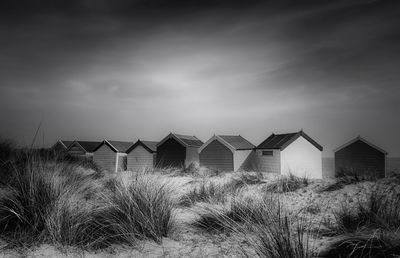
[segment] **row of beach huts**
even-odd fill
[[[251,143],[240,135],[213,135],[205,144],[195,136],[191,136],[171,133],[160,141],[147,141],[139,140],[135,142],[103,140],[98,142],[92,141],[69,141],[59,140],[52,148],[56,151],[62,151],[74,156],[84,157],[93,160],[101,169],[113,172],[129,170],[134,171],[140,171],[157,167],[162,168],[169,167],[187,167],[193,163],[197,163],[204,167],[221,171],[259,171],[286,175],[290,173],[299,176],[305,176],[309,178],[323,179],[322,156],[323,147],[301,130],[297,132],[282,134],[272,134],[256,146]],[[384,177],[386,173],[386,160],[387,152],[359,136],[334,150],[335,162],[335,173],[346,171],[371,174],[376,177]]]

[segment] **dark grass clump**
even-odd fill
[[[259,257],[277,257],[281,258],[296,257],[302,258],[315,257],[315,254],[309,240],[311,236],[309,229],[307,229],[307,222],[302,220],[296,221],[285,215],[280,217],[268,225],[264,224],[255,224],[253,228],[253,234],[250,238],[251,244],[255,250]]]
[[[52,238],[53,242],[62,244],[82,247],[88,249],[100,249],[107,248],[115,244],[119,244],[133,246],[137,246],[139,240],[148,239],[160,243],[163,237],[170,235],[174,228],[175,222],[173,212],[174,204],[171,197],[171,191],[168,186],[150,180],[145,176],[128,179],[116,178],[110,178],[102,183],[102,192],[97,194],[98,199],[93,199],[87,202],[83,205],[72,198],[63,199],[56,205],[54,214],[49,219],[47,223],[49,234]]]
[[[297,177],[291,173],[287,176],[281,177],[274,181],[270,183],[269,183],[265,186],[265,190],[268,192],[279,193],[292,192],[305,187],[309,185],[309,181],[307,177]]]
[[[296,220],[285,213],[281,208],[279,199],[272,197],[259,200],[247,197],[235,199],[228,208],[222,209],[208,207],[204,208],[203,213],[199,214],[200,218],[192,226],[210,233],[217,232],[232,233],[239,242],[244,242],[254,250],[259,257],[313,257],[314,253],[310,244],[310,238],[311,234],[307,227],[307,223],[301,219]]]
[[[6,186],[0,187],[0,239],[6,242],[9,247],[28,247],[44,243],[73,246],[92,249],[106,248],[113,244],[122,244],[135,245],[139,239],[150,239],[160,243],[162,237],[168,235],[173,228],[174,222],[172,211],[174,206],[168,186],[149,180],[146,176],[136,178],[132,180],[106,180],[93,174],[86,175],[82,171],[82,167],[73,162],[71,163],[52,158],[45,158],[34,151],[30,152],[23,151],[16,155],[8,162],[11,177]]]
[[[85,181],[85,177],[75,172],[76,166],[66,163],[59,163],[47,160],[43,160],[34,154],[31,154],[16,162],[9,161],[14,170],[10,179],[4,189],[8,194],[0,196],[0,236],[12,243],[30,244],[30,242],[47,241],[46,226],[46,221],[50,215],[52,217],[53,208],[65,192],[73,192],[84,185]]]
[[[230,231],[228,230],[234,231],[236,226],[240,223],[243,224],[246,222],[253,223],[265,223],[264,218],[277,209],[275,205],[275,198],[270,203],[268,200],[272,200],[272,197],[267,200],[257,200],[251,198],[238,195],[239,196],[234,196],[228,206],[220,209],[215,207],[203,207],[199,219],[193,223],[194,226],[201,229],[205,229],[215,231],[214,229],[219,230]]]
[[[371,257],[398,257],[400,254],[400,237],[397,233],[379,232],[371,233],[361,233],[345,235],[336,240],[332,243],[324,250],[319,253],[319,257],[331,258],[342,257],[352,257],[356,258]]]
[[[235,230],[246,222],[253,223],[258,223],[263,222],[264,215],[265,216],[271,212],[271,209],[274,204],[272,203],[267,206],[263,205],[266,204],[249,198],[232,198],[230,205],[226,208],[219,209],[214,207],[203,207],[202,212],[198,220],[193,223],[193,226],[200,229],[204,229],[209,232],[224,231],[222,232],[235,231]]]
[[[15,151],[15,147],[13,143],[11,141],[7,140],[0,140],[0,164],[3,164],[11,159]]]
[[[13,142],[6,140],[0,140],[0,187],[6,185],[9,181],[12,175],[13,167],[13,162],[12,162],[17,152],[13,143]]]
[[[340,210],[334,213],[337,225],[337,231],[342,233],[359,231],[365,229],[373,229],[396,230],[400,229],[400,196],[394,192],[388,191],[389,190],[378,189],[369,193],[366,201],[361,201],[359,200],[355,209],[351,209],[344,205]]]
[[[345,205],[338,211],[334,213],[337,226],[336,231],[339,233],[354,232],[366,229],[373,229],[396,230],[400,229],[400,196],[394,192],[383,189],[379,189],[369,192],[366,201],[357,200],[358,202],[355,209],[351,209]]]
[[[334,213],[336,222],[336,225],[327,226],[337,235],[342,234],[323,251],[320,255],[322,257],[398,257],[400,254],[400,237],[399,233],[400,225],[400,197],[398,193],[392,189],[383,189],[377,188],[368,193],[365,200],[358,200],[355,207],[352,209],[345,205],[338,211]]]

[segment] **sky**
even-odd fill
[[[324,155],[331,156],[333,149],[359,135],[388,151],[390,156],[400,156],[400,1],[368,1],[364,0],[324,1],[197,0],[102,0],[22,1],[2,0],[0,6],[0,137],[15,140],[19,145],[31,144],[38,128],[37,144],[50,146],[60,139],[100,140],[104,139],[130,141],[139,139],[159,141],[170,132],[193,135],[205,141],[215,134],[240,134],[256,146],[272,133],[287,133],[302,129],[324,147]]]

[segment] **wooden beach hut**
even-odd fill
[[[285,175],[291,174],[302,177],[304,176],[309,178],[322,179],[322,153],[323,147],[301,130],[298,132],[282,134],[271,134],[269,137],[256,147],[254,161],[257,170]]]
[[[101,142],[95,141],[73,141],[68,148],[67,153],[72,156],[79,157],[83,157],[92,159],[93,157],[93,153],[97,146],[98,146],[102,143]]]
[[[206,167],[223,171],[236,171],[243,168],[244,164],[253,150],[255,146],[243,137],[239,135],[215,135],[199,148],[199,153],[200,165]]]
[[[361,175],[368,175],[379,178],[385,177],[386,174],[387,152],[359,136],[339,147],[334,150],[335,168],[335,174],[337,175],[349,173],[355,173]]]
[[[139,140],[127,150],[127,170],[136,171],[140,171],[154,167],[156,160],[156,154],[157,146],[156,146],[158,142],[154,141],[145,141]]]
[[[180,134],[171,133],[160,141],[157,145],[156,165],[160,167],[186,167],[193,163],[199,163],[199,157],[198,150],[201,146],[204,143],[195,136],[180,135]]]
[[[110,172],[114,172],[125,171],[127,168],[127,155],[126,151],[133,145],[133,142],[119,141],[114,141],[104,140],[94,151],[93,160],[101,169],[106,170]]]

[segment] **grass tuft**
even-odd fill
[[[210,181],[203,180],[199,185],[193,188],[187,193],[183,195],[180,199],[179,204],[182,206],[190,206],[198,202],[219,202],[223,203],[226,199],[226,192],[227,194],[226,188],[215,183]]]
[[[365,229],[377,229],[394,230],[396,231],[400,229],[400,196],[394,192],[386,189],[377,189],[369,192],[365,201],[358,200],[355,209],[351,209],[345,205],[342,206],[340,210],[334,213],[337,226],[336,231],[339,233],[356,232]]]
[[[86,173],[86,169],[77,163],[33,151],[24,150],[7,161],[8,169],[12,169],[11,176],[6,186],[0,187],[0,238],[8,243],[8,247],[21,246],[31,246],[37,244],[47,243],[97,249],[107,247],[113,244],[122,244],[135,245],[139,239],[150,239],[160,243],[162,237],[169,235],[174,227],[174,218],[172,210],[175,205],[171,197],[171,191],[169,187],[146,175],[142,175],[135,178],[107,178],[98,174]]]
[[[64,198],[64,193],[69,192],[74,192],[83,186],[86,177],[74,172],[77,166],[62,162],[57,162],[45,161],[35,155],[30,155],[18,163],[12,163],[14,170],[5,190],[8,194],[0,197],[0,233],[2,237],[15,243],[21,241],[26,243],[38,241],[46,241],[46,222],[48,217],[52,215],[53,210],[60,198]]]
[[[341,189],[348,185],[354,184],[365,181],[374,181],[377,179],[368,175],[361,175],[357,173],[340,173],[334,182],[319,189],[318,190],[319,193],[326,192],[336,191]]]
[[[357,258],[368,257],[398,257],[400,254],[400,235],[397,233],[390,233],[383,231],[384,232],[362,233],[359,232],[355,234],[345,235],[336,240],[332,243],[324,250],[320,252],[319,257],[331,258],[340,257],[353,257]]]
[[[228,208],[221,209],[210,207],[204,207],[198,220],[193,223],[193,227],[209,232],[229,232],[235,234],[239,242],[244,241],[254,250],[259,257],[313,257],[314,253],[313,249],[310,244],[310,240],[311,232],[307,229],[305,221],[301,220],[295,220],[284,212],[281,208],[279,199],[271,195],[270,198],[255,199],[248,197],[239,197],[233,200]]]
[[[273,182],[269,183],[265,186],[265,190],[269,192],[278,193],[292,192],[309,185],[309,181],[307,177],[303,177],[301,178],[296,176],[291,173],[287,176],[284,176],[279,178]]]
[[[214,182],[209,180],[203,179],[200,184],[192,188],[189,192],[182,196],[180,201],[180,205],[185,206],[190,206],[198,202],[219,203],[223,203],[227,200],[229,195],[234,194],[239,190],[245,186],[258,184],[265,183],[261,180],[263,179],[262,174],[241,173],[237,176],[234,176],[227,182],[223,184],[218,184]]]
[[[146,176],[141,176],[128,183],[124,182],[116,182],[114,191],[112,195],[104,195],[103,200],[106,206],[101,212],[96,215],[96,221],[102,226],[101,233],[105,239],[104,242],[108,244],[113,243],[127,244],[134,245],[140,239],[148,238],[154,241],[160,243],[162,238],[168,236],[174,228],[174,217],[173,213],[174,203],[171,197],[171,191],[167,185],[150,181]]]

